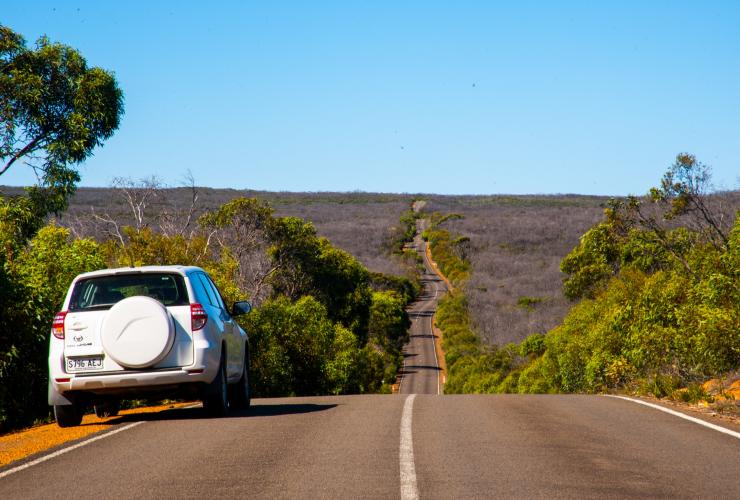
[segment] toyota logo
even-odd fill
[[[82,336],[75,336],[73,337],[74,341],[78,342],[82,342],[84,339],[84,337]]]

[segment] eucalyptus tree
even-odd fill
[[[0,177],[21,162],[33,169],[38,179],[38,185],[30,190],[29,196],[37,202],[41,213],[58,212],[64,209],[80,178],[77,166],[91,155],[94,149],[112,136],[119,125],[123,110],[123,94],[112,72],[98,67],[89,67],[84,57],[75,49],[64,44],[51,42],[46,36],[40,37],[33,48],[28,48],[23,36],[0,24]]]

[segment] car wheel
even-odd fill
[[[237,409],[244,410],[249,408],[251,403],[251,392],[249,384],[248,365],[248,358],[245,356],[241,378],[237,383],[229,387],[229,406]]]
[[[101,418],[112,417],[118,415],[120,408],[120,402],[116,400],[117,401],[107,401],[103,403],[94,405],[94,410],[97,417]]]
[[[203,407],[211,414],[215,416],[224,416],[228,411],[228,388],[225,370],[225,363],[222,357],[217,375],[211,383],[207,386],[203,403]]]
[[[82,408],[76,404],[69,405],[53,405],[54,415],[58,426],[64,428],[77,426],[81,423],[83,415]]]

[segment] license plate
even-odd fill
[[[73,358],[67,358],[66,365],[67,372],[80,372],[102,370],[103,368],[103,359],[102,355],[97,357]]]

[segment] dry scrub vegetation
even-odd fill
[[[242,196],[268,201],[274,207],[276,216],[297,216],[313,222],[319,235],[328,238],[332,244],[351,253],[372,271],[398,275],[405,275],[408,271],[400,260],[390,255],[392,243],[398,232],[399,218],[415,197],[428,200],[424,212],[461,213],[465,218],[449,220],[443,224],[452,233],[470,238],[468,258],[473,266],[467,294],[475,329],[484,342],[501,345],[522,340],[531,333],[544,333],[561,322],[571,304],[563,295],[560,262],[577,244],[580,236],[600,220],[606,198],[579,196],[423,196],[365,193],[290,193],[193,187],[165,188],[154,179],[137,181],[119,179],[112,188],[79,188],[61,222],[79,237],[92,236],[101,239],[113,236],[125,225],[136,227],[151,226],[168,234],[188,232],[189,221],[193,222],[204,212],[216,209],[224,203]],[[8,194],[19,189],[2,188]]]
[[[520,342],[533,333],[545,333],[560,323],[572,304],[563,294],[562,280],[564,276],[559,269],[560,262],[578,243],[580,236],[601,219],[606,197],[567,196],[551,196],[431,197],[425,210],[430,212],[455,213],[463,215],[463,219],[451,219],[442,225],[454,235],[470,238],[468,259],[473,267],[466,293],[475,330],[486,343],[501,345],[511,342]]]
[[[93,236],[97,239],[113,236],[125,225],[140,228],[147,225],[168,234],[186,233],[202,213],[214,210],[231,200],[241,197],[255,198],[269,203],[275,210],[275,216],[295,216],[313,222],[319,236],[327,237],[332,244],[349,252],[356,257],[371,271],[397,275],[406,275],[406,269],[398,260],[390,257],[390,247],[402,213],[407,209],[414,197],[407,195],[361,193],[283,193],[195,187],[164,188],[155,180],[133,181],[121,178],[110,188],[79,188],[60,222],[71,229],[77,237]],[[3,187],[2,191],[9,194],[20,189]],[[144,212],[140,217],[137,206]]]

